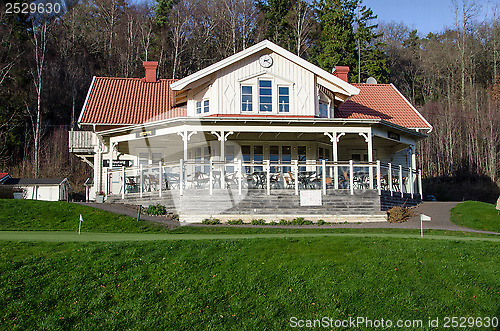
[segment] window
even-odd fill
[[[282,146],[282,162],[285,163],[291,163],[291,146]],[[289,171],[291,171],[291,167],[283,167],[283,172],[286,173]]]
[[[152,164],[154,165],[158,165],[159,162],[162,161],[162,155],[163,157],[162,153],[152,153]]]
[[[263,112],[272,112],[272,81],[270,80],[260,80],[259,83],[259,101],[260,111]]]
[[[279,102],[278,106],[279,112],[289,112],[289,87],[279,87],[278,90],[278,102]]]
[[[197,101],[199,102],[196,102],[196,114],[201,114],[201,101]]]
[[[208,113],[209,111],[209,100],[205,100],[204,103],[204,107],[203,107],[204,109],[204,113]]]
[[[253,146],[253,159],[254,163],[261,164],[263,163],[263,146],[261,146],[255,145],[257,146]],[[254,166],[254,171],[263,171],[263,167],[261,166],[256,166],[255,168]]]
[[[248,163],[251,162],[251,146],[249,145],[243,145],[241,146],[241,150],[243,161],[244,163]],[[251,173],[251,167],[247,166],[245,168],[245,172],[247,173]]]
[[[149,153],[139,153],[139,165],[148,165],[149,163]]]
[[[270,146],[269,151],[269,156],[271,164],[275,164],[279,163],[280,158],[279,151],[279,146]],[[277,167],[271,167],[270,171],[273,173],[279,172],[279,168]]]
[[[252,90],[252,86],[242,86],[241,94],[242,96],[242,111],[251,111],[253,110],[252,99],[253,95]]]
[[[306,164],[307,157],[306,156],[306,146],[298,146],[297,149],[298,163],[301,164]],[[306,171],[306,167],[304,166],[300,167],[299,166],[299,171]]]
[[[328,104],[325,103],[320,101],[319,104],[319,116],[322,117],[328,117]]]

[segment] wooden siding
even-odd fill
[[[275,53],[270,54],[273,59],[273,64],[270,68],[266,69],[260,66],[258,58],[266,52],[260,52],[244,59],[219,71],[213,82],[210,97],[211,115],[216,114],[241,114],[241,87],[242,81],[246,78],[254,84],[254,111],[247,114],[259,114],[257,101],[258,87],[256,83],[260,73],[265,77],[271,77],[275,82],[285,85],[290,83],[290,112],[285,115],[313,116],[315,112],[316,91],[314,74],[281,56]],[[273,84],[273,113],[259,113],[261,114],[278,115],[277,102],[277,91],[276,84]]]

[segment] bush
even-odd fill
[[[279,225],[290,225],[290,221],[288,220],[282,219],[279,221]]]
[[[272,226],[279,224],[277,222],[273,221],[272,220],[269,224],[270,225],[274,225]]]
[[[327,222],[322,219],[319,220],[315,223],[319,226],[321,226],[327,224]]]
[[[244,223],[242,219],[237,219],[239,220],[228,220],[227,223],[229,225],[240,225],[244,224]]]
[[[289,223],[292,225],[311,225],[314,223],[311,221],[303,219],[305,218],[299,217],[294,219]]]
[[[263,219],[253,219],[251,222],[252,225],[265,225],[266,223],[267,222]]]
[[[399,223],[406,222],[411,217],[416,216],[410,209],[403,206],[395,206],[393,207],[387,211],[387,218],[388,222],[393,223]]]
[[[161,204],[157,204],[155,205],[149,205],[146,211],[146,214],[155,216],[162,215],[166,215],[167,213],[165,206],[159,205]]]
[[[202,222],[202,224],[209,225],[214,225],[221,224],[221,221],[218,219],[204,219]]]

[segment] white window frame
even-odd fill
[[[241,106],[240,112],[243,114],[250,113],[254,113],[256,108],[255,107],[256,104],[255,99],[254,91],[255,89],[255,85],[253,84],[241,84],[240,87],[240,108]],[[251,101],[252,110],[243,110],[243,87],[250,87],[252,88]]]
[[[280,114],[290,114],[291,112],[291,94],[292,86],[284,84],[278,84],[277,87],[277,113]],[[288,111],[280,111],[280,105],[279,100],[280,96],[279,89],[281,88],[288,88]]]
[[[202,114],[206,114],[210,113],[210,99],[208,98],[204,99],[203,98],[202,105],[203,103],[202,110]]]
[[[275,96],[276,94],[274,80],[275,79],[264,77],[258,79],[257,86],[258,91],[257,95],[258,103],[258,113],[269,114],[277,113],[278,112],[273,110],[275,107]],[[270,106],[271,104],[271,110],[269,111],[262,111],[261,109],[261,105],[260,82],[263,81],[267,81],[271,82],[271,86],[269,88],[271,91],[271,101]],[[269,87],[263,87],[267,89]],[[268,103],[263,103],[266,104]]]
[[[195,114],[197,115],[201,115],[202,113],[202,105],[203,101],[201,101],[195,100]]]

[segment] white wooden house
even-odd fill
[[[364,215],[371,219],[392,204],[417,203],[422,197],[421,179],[416,165],[415,144],[433,128],[392,84],[347,84],[348,67],[337,67],[330,73],[268,41],[264,41],[180,80],[156,79],[157,62],[144,62],[145,78],[139,79],[94,77],[79,119],[79,125],[89,131],[70,132],[70,149],[94,167],[94,185],[90,193],[104,192],[110,202],[124,199],[132,203],[162,202],[176,207],[182,219],[193,222],[216,214],[220,218],[264,217],[268,219],[312,215],[318,219],[339,219],[340,215],[358,220]],[[300,198],[302,190],[310,195],[311,204]]]

